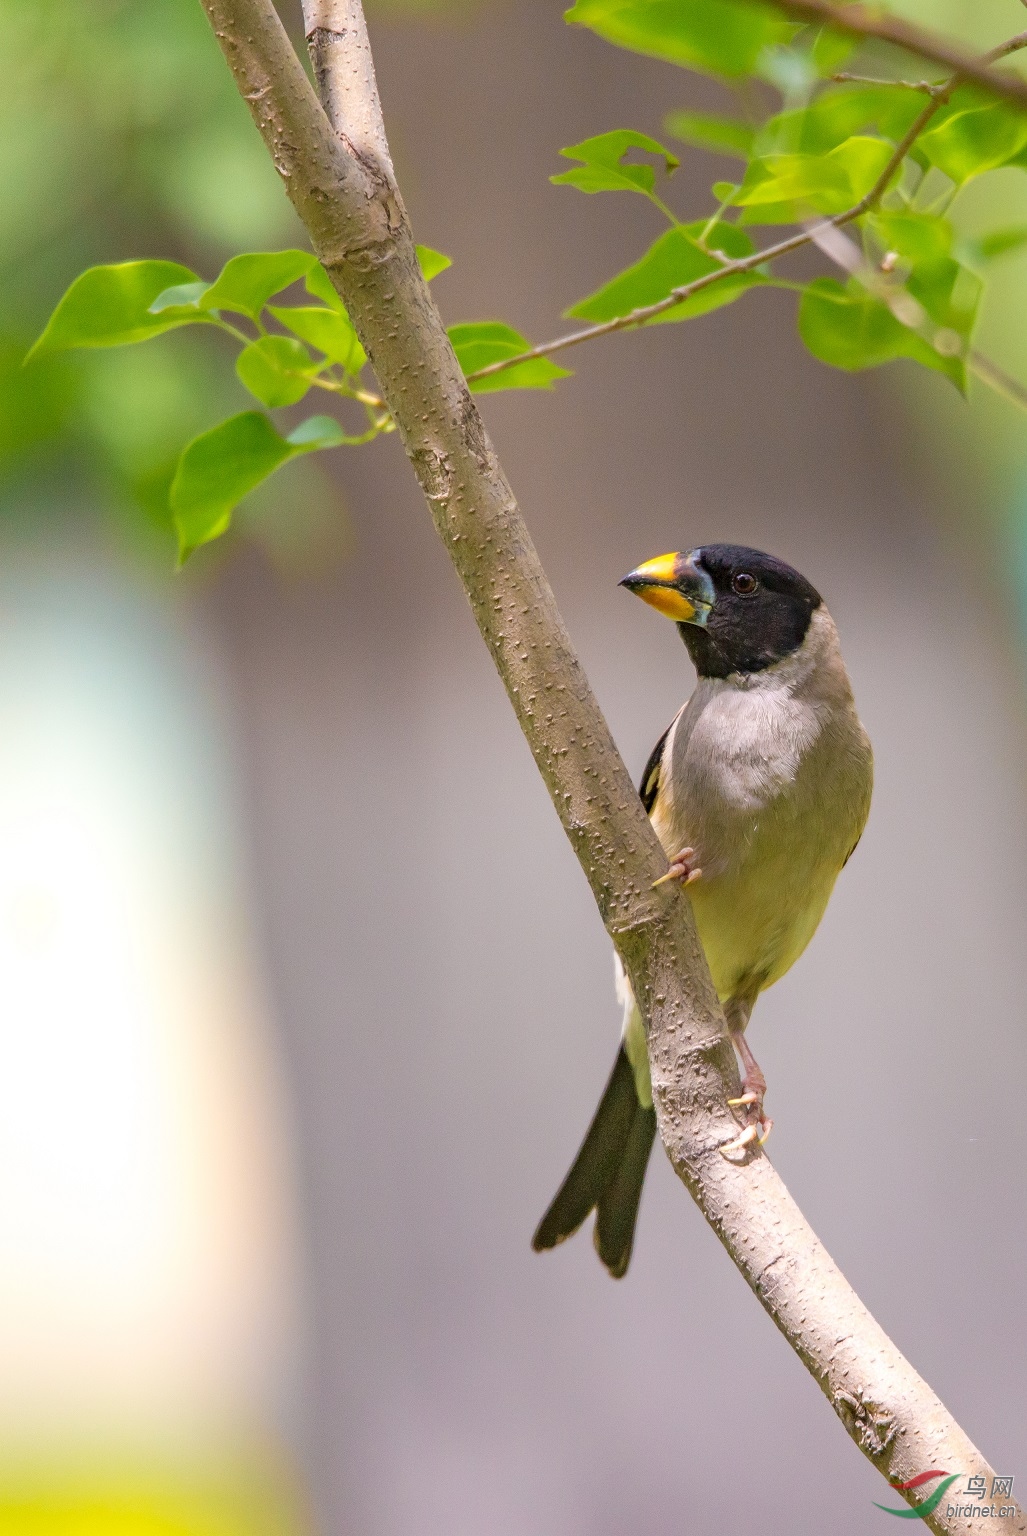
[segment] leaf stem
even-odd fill
[[[674,227],[680,227],[682,222],[677,216],[659,196],[655,191],[651,191],[646,194],[651,202],[661,211]]]
[[[381,397],[370,391],[350,385],[347,381],[327,378],[321,375],[310,377],[310,383],[314,386],[345,396],[373,409],[384,409],[385,403]],[[296,369],[295,377],[308,377]]]
[[[245,346],[251,346],[256,338],[251,337],[236,326],[222,318],[218,312],[212,318],[212,323],[230,335]]]
[[[1027,388],[992,361],[975,349],[971,349],[967,359],[968,368],[978,378],[995,392],[1023,410],[1027,410]]]
[[[726,210],[731,204],[738,187],[734,187],[729,196],[721,202],[697,238],[697,243],[702,249],[707,249],[706,243],[710,235],[722,218]],[[1027,0],[1023,1],[1027,5]]]

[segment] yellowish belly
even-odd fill
[[[839,871],[838,866],[819,871],[800,888],[790,880],[777,890],[770,885],[757,890],[746,880],[713,879],[704,887],[702,879],[689,889],[699,935],[720,1000],[761,991],[783,976],[805,949],[821,919]]]

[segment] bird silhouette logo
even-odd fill
[[[905,1482],[892,1482],[892,1486],[898,1491],[907,1492],[921,1487],[937,1478],[944,1479],[920,1502],[909,1507],[895,1508],[875,1503],[875,1507],[900,1518],[925,1518],[934,1512],[944,1495],[951,1485],[959,1479],[961,1473],[949,1474],[945,1470],[931,1469]]]

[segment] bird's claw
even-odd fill
[[[763,1147],[773,1127],[773,1121],[764,1114],[763,1103],[765,1085],[760,1074],[755,1088],[748,1088],[744,1080],[742,1095],[726,1100],[730,1108],[742,1108],[745,1112],[745,1122],[740,1132],[719,1147],[721,1152],[730,1161],[753,1145]]]
[[[719,1150],[728,1160],[732,1160],[737,1154],[744,1152],[746,1148],[754,1143],[761,1147],[765,1144],[773,1128],[773,1120],[769,1118],[761,1118],[749,1122],[738,1135],[720,1145]],[[742,1100],[728,1100],[729,1105],[746,1101]]]
[[[683,887],[693,884],[701,877],[702,870],[694,865],[695,850],[691,847],[685,847],[671,861],[667,873],[654,882],[651,888],[655,889],[671,881],[679,881]]]
[[[720,1145],[719,1150],[724,1157],[730,1160],[737,1154],[744,1152],[745,1148],[754,1142],[759,1142],[759,1133],[756,1123],[748,1124],[737,1136]]]

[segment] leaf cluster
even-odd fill
[[[572,165],[550,179],[588,194],[627,193],[654,206],[666,226],[631,263],[565,311],[586,328],[537,347],[502,321],[455,324],[448,332],[471,390],[548,389],[568,372],[549,355],[609,330],[689,320],[768,286],[796,291],[798,335],[816,359],[849,372],[904,358],[940,373],[965,393],[971,372],[994,384],[999,372],[975,354],[974,336],[991,263],[1027,247],[1027,226],[1010,224],[971,236],[961,224],[959,196],[970,182],[1004,168],[1027,170],[1027,114],[965,79],[904,79],[910,60],[896,53],[894,73],[853,73],[867,54],[853,39],[790,21],[770,0],[576,0],[565,18],[618,46],[717,78],[725,87],[725,111],[715,114],[682,105],[664,115],[664,134],[685,149],[677,152],[647,133],[621,128],[600,132],[559,152]],[[182,558],[226,530],[237,503],[277,468],[303,453],[372,441],[394,425],[372,382],[360,341],[325,272],[311,253],[296,249],[236,255],[212,282],[173,262],[153,260],[90,268],[69,287],[32,351],[35,359],[64,349],[127,346],[188,326],[212,329],[233,339],[237,379],[266,411],[291,410],[315,390],[330,394],[343,417],[316,415],[280,428],[260,411],[243,411],[194,438],[180,453],[168,494]],[[682,154],[714,155],[706,205],[678,214],[668,196]],[[782,277],[774,262],[802,244],[820,248],[823,270],[801,280]],[[422,271],[429,281],[449,265],[448,257],[419,246]]]
[[[181,450],[168,494],[182,561],[196,548],[226,532],[237,504],[284,463],[312,451],[364,443],[395,429],[390,414],[364,378],[368,358],[324,268],[311,253],[295,249],[238,255],[229,260],[215,280],[207,282],[177,262],[145,260],[89,268],[70,285],[26,359],[28,363],[68,349],[120,347],[147,341],[185,326],[206,326],[229,336],[237,348],[235,369],[238,380],[260,404],[271,410],[297,406],[313,389],[325,392],[360,412],[359,429],[346,430],[335,416],[313,415],[288,431],[279,431],[268,416],[252,409],[233,416],[197,436]],[[506,324],[487,322],[453,326],[449,332],[462,366],[469,373],[524,352],[529,341]],[[480,389],[546,387],[568,372],[544,357],[522,363],[480,383]],[[423,275],[429,281],[451,265],[448,256],[421,245],[416,250]],[[292,302],[274,302],[288,291]]]
[[[670,225],[631,265],[568,309],[568,316],[613,328],[620,317],[636,325],[687,320],[768,284],[798,291],[798,333],[813,356],[841,369],[858,370],[906,357],[947,376],[963,392],[974,366],[973,338],[990,263],[1027,244],[1024,227],[1001,228],[973,240],[960,228],[958,197],[969,181],[1006,166],[1027,169],[1027,115],[974,84],[841,74],[857,49],[852,39],[788,21],[774,5],[741,0],[577,0],[565,17],[622,47],[717,77],[730,87],[747,78],[744,109],[716,114],[680,108],[665,114],[664,131],[676,142],[736,163],[729,179],[711,180],[710,204],[701,217],[680,218],[661,202]],[[771,271],[780,237],[762,254],[753,238],[761,226],[792,226],[800,243],[817,243],[841,273],[785,282]],[[665,144],[618,128],[561,153],[579,156],[587,147],[592,163],[601,165],[633,148],[660,157],[669,175],[677,161]],[[585,191],[618,190],[615,177],[572,181]],[[655,195],[652,167],[646,182],[620,188]]]

